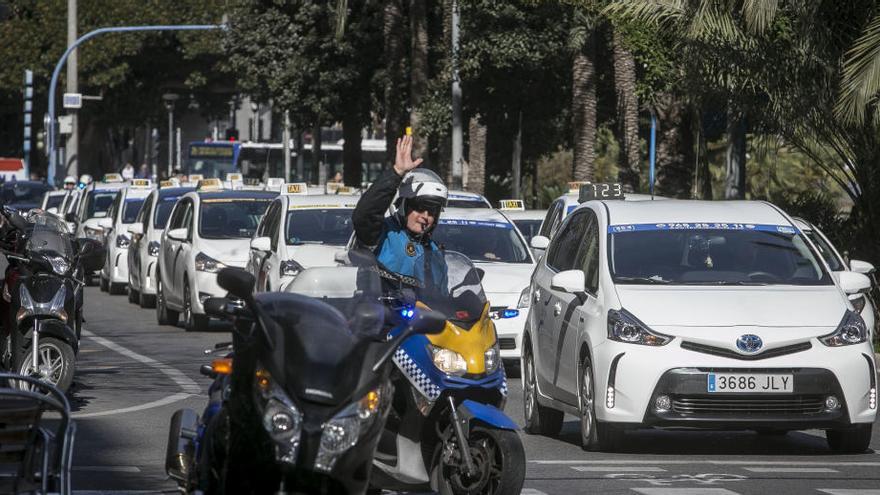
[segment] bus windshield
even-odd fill
[[[206,178],[224,178],[226,174],[237,171],[235,166],[240,144],[235,142],[197,142],[190,144],[185,169],[186,174],[201,174]]]

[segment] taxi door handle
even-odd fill
[[[555,316],[559,316],[561,314],[562,310],[561,304],[560,302],[556,302],[554,306],[554,314]]]

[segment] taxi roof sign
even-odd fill
[[[268,190],[279,190],[285,183],[284,179],[279,177],[271,177],[266,180],[266,184],[265,189]]]
[[[152,187],[152,183],[150,179],[142,178],[135,178],[130,180],[130,187],[135,188],[148,188]]]
[[[592,183],[589,181],[569,181],[568,184],[569,194],[576,194],[580,192],[581,186],[588,185]]]
[[[180,181],[176,178],[169,178],[171,179],[162,180],[160,183],[160,188],[177,187],[181,186],[180,185]]]
[[[507,199],[499,201],[499,205],[501,210],[508,210],[525,211],[525,206],[524,201],[519,199]]]
[[[214,190],[223,190],[223,183],[220,179],[216,178],[209,178],[207,179],[202,179],[198,181],[197,190],[201,191]]]
[[[343,183],[339,182],[327,182],[325,185],[325,193],[328,194],[335,194],[340,187],[344,187]]]
[[[106,183],[124,182],[124,180],[121,174],[117,173],[108,173],[103,176],[102,181]]]
[[[308,186],[306,183],[288,183],[284,184],[280,191],[282,194],[289,195],[309,195]]]
[[[204,179],[204,175],[202,174],[190,174],[188,177],[188,181],[191,182],[196,183],[199,181]]]
[[[227,173],[226,176],[225,180],[229,182],[242,181],[243,181],[243,175],[240,173]]]

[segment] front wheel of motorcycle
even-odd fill
[[[434,457],[432,476],[432,485],[441,495],[486,494],[520,494],[523,485],[526,465],[524,449],[520,437],[516,431],[489,428],[477,426],[470,430],[469,448],[475,469],[475,473],[468,473],[458,453],[444,452],[443,444],[438,445]]]
[[[19,369],[20,375],[32,376],[53,385],[63,392],[66,392],[72,383],[75,370],[75,358],[73,350],[67,343],[55,338],[47,337],[39,339],[37,368],[34,370],[30,346],[20,356],[21,362]]]

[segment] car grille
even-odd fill
[[[685,341],[680,344],[682,349],[723,357],[741,360],[759,360],[791,354],[808,350],[812,348],[812,344],[808,341],[781,347],[770,349],[756,354],[746,355],[728,349]]]
[[[516,343],[514,338],[499,338],[499,346],[501,350],[516,350]]]
[[[758,397],[754,396],[738,397],[725,396],[711,397],[699,397],[677,396],[672,399],[672,411],[684,415],[697,415],[718,414],[766,416],[816,414],[824,412],[824,397],[820,395],[794,395],[790,396],[780,396]]]

